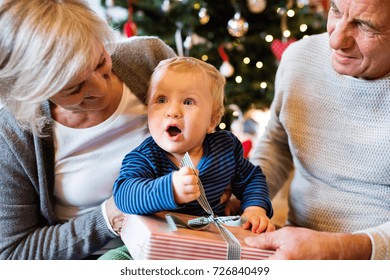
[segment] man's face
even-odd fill
[[[372,0],[331,0],[331,6],[328,18],[327,29],[330,40],[330,46],[332,50],[332,63],[335,70],[339,73],[365,79],[376,79],[384,76],[390,73],[390,1]]]

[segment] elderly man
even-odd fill
[[[272,258],[279,259],[390,259],[390,51],[390,1],[370,0],[331,0],[326,34],[316,35],[293,44],[285,52],[277,73],[274,102],[271,107],[272,115],[266,131],[254,150],[251,161],[263,167],[272,196],[280,189],[290,172],[294,169],[294,177],[291,184],[289,199],[288,226],[271,233],[265,233],[245,241],[251,246],[277,250]]]

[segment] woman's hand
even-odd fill
[[[116,206],[113,197],[111,196],[110,198],[106,200],[106,211],[107,217],[113,230],[119,235],[120,235],[125,216],[124,213],[119,210]]]

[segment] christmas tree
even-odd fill
[[[149,35],[158,36],[175,50],[178,55],[192,56],[213,64],[227,78],[226,97],[227,104],[237,104],[243,112],[251,108],[261,108],[268,107],[273,99],[274,92],[274,79],[279,60],[282,53],[289,44],[306,36],[323,32],[326,26],[327,0],[287,0],[283,1],[251,0],[121,0],[101,0],[101,4],[107,12],[107,18],[114,28],[118,29],[127,37],[138,35]]]

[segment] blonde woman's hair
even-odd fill
[[[198,59],[191,57],[175,57],[167,59],[161,61],[154,70],[152,75],[150,81],[152,81],[155,75],[159,72],[165,70],[192,72],[196,73],[196,72],[204,74],[210,81],[211,91],[214,99],[213,110],[213,117],[217,124],[220,122],[225,110],[224,108],[225,88],[226,80],[224,76],[212,65],[208,63]]]
[[[86,2],[78,0],[6,0],[0,2],[0,102],[12,112],[22,127],[40,135],[43,127],[47,121],[41,111],[41,104],[63,89],[76,76],[83,70],[92,66],[95,58],[90,56],[96,43],[100,43],[107,47],[115,41],[115,34],[111,27],[90,8]],[[109,47],[108,51],[113,52]]]

